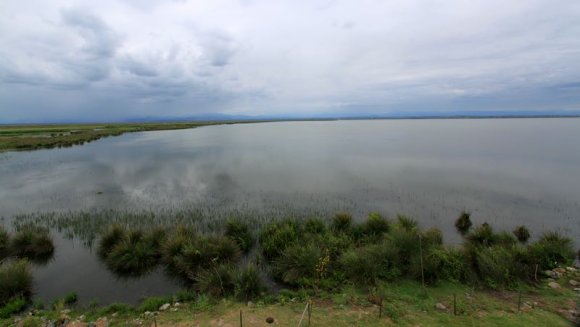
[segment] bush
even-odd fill
[[[517,239],[520,243],[525,243],[529,240],[530,236],[531,236],[529,230],[524,226],[522,225],[515,228],[512,233]]]
[[[408,231],[412,231],[417,229],[418,225],[417,221],[407,216],[403,215],[398,215],[397,218],[397,223],[399,227],[403,229]]]
[[[10,236],[9,234],[4,227],[0,225],[0,261],[3,261],[2,260],[10,255]]]
[[[539,265],[543,269],[551,269],[561,265],[569,265],[574,259],[573,243],[571,239],[563,236],[557,232],[547,232],[542,235],[539,240],[529,247],[530,256],[530,260]]]
[[[279,222],[269,224],[264,227],[260,234],[260,243],[263,255],[269,260],[277,259],[287,246],[288,246],[298,241],[304,235],[298,223],[294,220],[284,220]]]
[[[510,247],[517,245],[518,241],[516,237],[511,233],[507,232],[504,232],[506,231],[495,234],[493,238],[493,243],[497,245],[503,246]]]
[[[515,258],[514,251],[508,248],[497,246],[481,248],[476,255],[476,262],[478,271],[480,278],[486,286],[496,289],[511,286],[517,281],[517,266],[515,263]]]
[[[260,276],[258,270],[255,265],[248,265],[243,268],[236,273],[235,286],[235,294],[238,299],[246,301],[257,298],[262,292],[265,288]]]
[[[139,230],[131,231],[125,234],[125,238],[115,245],[105,258],[105,262],[108,268],[116,274],[122,277],[134,277],[141,276],[153,270],[158,264],[160,256],[159,247],[160,238],[157,232],[147,235]]]
[[[419,237],[416,231],[411,229],[403,229],[399,228],[395,230],[388,234],[388,239],[397,250],[398,256],[398,262],[399,266],[402,271],[407,271],[410,261],[413,256],[418,254],[420,249]]]
[[[196,237],[192,239],[181,236],[170,240],[163,246],[163,256],[164,260],[168,266],[170,273],[186,281],[191,282],[196,280],[198,273],[205,269],[221,264],[228,264],[233,263],[239,259],[241,252],[236,242],[224,236],[208,236]]]
[[[316,268],[322,255],[322,251],[320,247],[313,243],[307,244],[295,244],[287,247],[279,258],[273,263],[273,273],[276,278],[287,284],[297,286],[313,286],[317,277]]]
[[[423,274],[426,282],[449,281],[463,281],[469,268],[467,261],[462,252],[455,249],[447,249],[442,246],[433,246],[425,251],[423,257]],[[421,281],[421,259],[419,255],[415,255],[411,261],[410,271],[412,276]]]
[[[250,230],[248,224],[240,220],[229,220],[226,224],[225,236],[229,237],[237,243],[240,248],[244,253],[248,253],[252,247],[254,243],[254,239]]]
[[[383,234],[389,232],[389,224],[387,220],[377,213],[370,213],[366,221],[358,228],[357,239],[365,239],[369,242],[377,242],[382,238]]]
[[[68,305],[72,305],[76,303],[78,301],[78,297],[76,292],[71,292],[67,294],[66,294],[64,298],[64,304]]]
[[[336,232],[348,232],[350,229],[352,225],[352,217],[349,213],[343,212],[338,212],[340,213],[336,213],[332,219],[331,225],[332,229]]]
[[[228,296],[234,294],[235,288],[235,269],[232,265],[222,264],[220,265],[200,270],[195,278],[196,283],[195,288],[200,292],[216,298]]]
[[[469,212],[463,211],[460,215],[455,222],[455,226],[458,232],[462,235],[466,235],[469,231],[472,225]]]
[[[2,306],[0,306],[0,319],[6,319],[10,317],[12,315],[20,312],[24,310],[26,306],[27,303],[25,299],[21,296],[20,296],[13,299],[6,303]]]
[[[391,280],[401,275],[400,267],[398,264],[398,249],[391,241],[385,241],[380,244],[369,245],[354,249],[350,249],[343,253],[340,259],[340,265],[346,277],[357,284],[368,285],[374,285],[379,279]]]
[[[495,235],[492,228],[488,223],[484,223],[473,231],[467,235],[467,240],[475,245],[487,246],[492,246],[495,240]]]
[[[99,256],[103,258],[107,257],[114,247],[122,241],[126,236],[126,232],[125,228],[118,224],[113,224],[115,225],[110,226],[108,230],[102,236],[100,240],[98,251]]]
[[[0,265],[0,306],[4,305],[13,299],[20,296],[25,297],[29,295],[32,289],[32,276],[29,264],[24,259],[19,261],[5,262]]]
[[[435,228],[431,228],[426,231],[421,233],[423,251],[424,250],[434,246],[439,246],[443,245],[443,237],[442,233],[439,229]]]
[[[315,234],[321,234],[325,232],[326,230],[326,226],[323,220],[319,218],[309,218],[305,220],[304,225],[304,229],[306,233]]]
[[[48,229],[37,226],[30,225],[26,225],[21,228],[17,232],[12,239],[10,249],[11,254],[19,258],[25,258],[37,263],[45,263],[52,258],[54,251],[54,245],[49,233]]]

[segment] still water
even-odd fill
[[[412,216],[423,226],[441,228],[449,242],[457,242],[460,238],[454,233],[453,222],[462,210],[470,211],[475,223],[489,222],[498,229],[510,229],[523,223],[536,234],[547,229],[558,230],[576,240],[580,240],[580,119],[553,119],[359,120],[355,121],[287,122],[211,126],[187,130],[144,132],[108,138],[82,146],[29,152],[0,153],[0,214],[9,226],[14,215],[38,212],[55,212],[117,208],[122,209],[153,210],[187,207],[211,207],[214,213],[224,210],[250,210],[290,215],[299,212],[326,215],[338,210],[346,210],[361,218],[371,211],[378,211],[389,217],[402,213]],[[172,293],[179,287],[158,272],[138,280],[119,280],[109,273],[87,246],[53,231],[57,245],[55,259],[46,266],[35,268],[36,296],[48,301],[69,291],[75,290],[84,302],[98,297],[102,303],[118,301],[136,302],[141,296]]]

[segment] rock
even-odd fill
[[[85,315],[82,315],[77,318],[81,321],[83,321],[85,319]]]
[[[569,280],[569,284],[574,287],[579,286],[580,284],[580,283],[574,280]]]
[[[176,302],[172,305],[175,307],[180,307],[181,305],[181,303],[177,302]]]
[[[96,326],[95,322],[90,322],[85,326],[90,327],[96,327]]]
[[[550,278],[557,279],[561,278],[562,275],[563,274],[557,271],[553,270],[554,271],[548,271],[548,275]]]
[[[559,268],[555,268],[551,271],[559,273],[560,274],[564,274],[566,271],[566,269],[558,267]]]
[[[274,321],[274,318],[271,317],[267,317],[266,320],[267,323],[270,324],[274,323],[275,319]]]
[[[61,314],[66,315],[67,315],[72,311],[69,309],[65,309],[61,311]]]
[[[572,273],[577,271],[577,269],[573,267],[566,267],[566,269],[568,272],[572,272]]]
[[[575,288],[572,290],[579,292],[580,292],[580,288]]]
[[[145,311],[144,314],[145,317],[148,317],[153,315],[152,312],[148,311]]]
[[[252,301],[248,301],[247,303],[247,307],[252,308],[256,307],[255,306],[255,305]]]
[[[549,285],[548,286],[553,289],[559,289],[560,287],[561,286],[557,283],[555,282],[551,282],[547,284]]]
[[[170,304],[168,303],[166,303],[164,304],[159,307],[159,311],[165,311],[169,309],[170,308]]]
[[[571,309],[572,310],[568,310],[570,311],[568,312],[571,317],[580,317],[580,315],[578,311],[577,310]]]
[[[116,312],[111,315],[113,317],[117,317],[118,315],[118,313]]]
[[[173,312],[177,312],[178,310],[178,308],[171,308],[170,311]]]
[[[440,303],[437,303],[436,306],[437,309],[443,311],[447,310],[447,308],[444,304]]]

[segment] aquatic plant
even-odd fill
[[[259,240],[262,252],[266,259],[272,260],[280,256],[280,255],[288,245],[289,246],[298,240],[302,235],[302,230],[300,224],[296,221],[291,219],[288,219],[267,225],[261,230]]]
[[[332,219],[331,225],[332,229],[336,232],[347,232],[350,230],[352,223],[352,218],[351,214],[344,212],[337,212]]]
[[[304,244],[300,243],[295,243],[285,248],[281,255],[273,262],[273,275],[279,280],[289,285],[300,286],[313,286],[317,276],[316,272],[316,268],[322,255],[322,251],[320,247],[313,243]]]
[[[4,262],[0,264],[0,307],[4,305],[13,299],[19,297],[26,297],[31,293],[32,287],[32,275],[30,267],[26,260],[14,261]]]
[[[4,227],[4,226],[0,225],[0,261],[3,261],[2,260],[10,255],[10,236],[8,232]]]
[[[462,212],[455,222],[455,226],[458,232],[462,235],[466,235],[469,231],[472,225],[472,223],[470,218],[471,214],[469,212],[463,211]]]
[[[25,225],[20,228],[12,238],[10,245],[10,251],[11,255],[20,258],[25,258],[35,263],[45,263],[51,259],[54,253],[54,244],[47,228],[33,225]]]
[[[237,219],[231,219],[226,222],[225,234],[226,237],[230,238],[236,242],[244,253],[247,253],[252,247],[254,243],[254,238],[247,223],[241,220]]]
[[[521,225],[514,229],[512,233],[513,233],[520,243],[526,243],[529,239],[531,235],[529,231],[525,226]]]
[[[225,297],[234,294],[235,288],[235,282],[236,270],[233,265],[227,264],[218,264],[198,271],[195,277],[195,289],[202,293],[215,298]]]
[[[103,258],[107,257],[114,247],[122,241],[126,236],[126,229],[119,224],[112,224],[109,228],[101,237],[98,249],[98,254]]]
[[[235,277],[235,295],[238,299],[246,301],[254,299],[260,296],[262,292],[266,289],[259,272],[256,266],[252,264],[249,264],[239,269]]]
[[[488,223],[484,223],[478,227],[467,235],[466,237],[468,241],[475,245],[485,246],[489,246],[493,245],[496,240],[496,236],[495,235],[492,227]]]
[[[117,275],[123,277],[132,277],[141,276],[155,269],[160,260],[161,254],[160,248],[165,236],[165,232],[159,229],[155,229],[146,233],[140,230],[131,230],[123,234],[123,236],[104,257],[107,267]]]
[[[410,231],[414,230],[418,228],[418,224],[416,220],[415,220],[410,217],[403,215],[398,215],[397,218],[397,225],[401,228],[405,230]]]
[[[403,272],[399,263],[400,259],[399,254],[399,250],[395,244],[388,239],[379,244],[366,245],[361,247],[348,249],[341,256],[339,260],[341,269],[346,277],[353,282],[363,285],[372,285],[376,284],[378,280],[392,280],[400,276]]]

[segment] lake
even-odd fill
[[[526,225],[535,237],[544,230],[557,230],[576,240],[580,239],[580,119],[562,118],[536,119],[458,119],[358,120],[287,122],[210,126],[192,129],[135,133],[103,139],[83,146],[27,152],[0,153],[0,213],[6,225],[11,225],[14,215],[41,212],[87,211],[104,209],[171,210],[182,208],[203,208],[210,217],[226,216],[233,212],[245,212],[282,217],[296,215],[320,215],[326,217],[337,211],[348,211],[360,220],[370,212],[377,211],[389,217],[401,213],[414,217],[423,227],[440,227],[449,243],[459,242],[453,223],[462,210],[470,211],[475,224],[488,222],[498,229],[511,230],[520,223]],[[48,265],[35,267],[35,294],[46,301],[75,290],[84,304],[97,297],[102,304],[118,301],[135,303],[143,296],[174,293],[179,287],[160,271],[134,281],[115,278],[95,256],[94,251],[79,239],[66,237],[62,232],[53,229],[56,245],[55,258]]]

